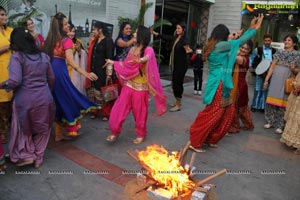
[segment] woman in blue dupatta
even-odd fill
[[[229,39],[229,30],[225,25],[221,24],[217,25],[212,32],[210,37],[204,49],[203,56],[204,61],[208,60],[209,64],[209,73],[205,91],[203,101],[206,106],[204,110],[198,113],[194,123],[190,126],[190,141],[191,143],[190,148],[197,152],[206,152],[202,148],[203,143],[207,142],[210,147],[217,147],[218,140],[219,142],[227,132],[234,116],[234,106],[231,99],[230,93],[233,88],[232,75],[233,68],[239,47],[244,44],[256,34],[256,30],[260,27],[263,19],[263,15],[259,15],[259,17],[252,20],[249,29],[238,39],[227,41]]]

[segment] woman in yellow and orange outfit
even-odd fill
[[[0,82],[7,80],[9,75],[8,65],[10,60],[11,53],[10,48],[10,36],[13,28],[7,27],[7,21],[8,19],[6,10],[1,6],[0,7]],[[5,134],[6,128],[8,125],[9,118],[11,113],[11,104],[12,92],[7,92],[4,90],[0,90],[0,139],[0,143],[6,143]]]

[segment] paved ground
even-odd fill
[[[183,147],[189,137],[188,132],[190,126],[199,111],[203,109],[202,97],[193,95],[193,83],[187,81],[184,85],[183,110],[175,113],[169,112],[159,118],[149,115],[148,124],[148,136],[145,142],[139,145],[134,145],[131,141],[135,138],[134,121],[131,114],[123,125],[123,134],[116,143],[112,145],[105,142],[105,138],[109,133],[108,125],[99,118],[92,120],[87,116],[82,120],[83,127],[81,131],[82,135],[77,139],[72,141],[55,143],[52,136],[45,155],[45,161],[39,171],[30,166],[18,168],[8,163],[8,171],[0,176],[0,200],[97,200],[124,199],[124,185],[135,176],[127,173],[142,169],[138,164],[127,155],[126,150],[135,149],[143,150],[147,146],[153,144],[163,145],[167,150],[178,150]],[[273,130],[263,130],[264,118],[263,113],[252,113],[255,126],[253,131],[243,131],[233,136],[224,138],[219,144],[219,148],[209,148],[205,154],[197,154],[195,164],[196,168],[196,178],[201,179],[207,177],[209,173],[225,168],[232,172],[216,179],[211,182],[217,185],[216,192],[220,200],[300,200],[300,156],[294,155],[292,151],[279,142],[280,136],[275,134]],[[170,81],[162,80],[169,103],[173,101],[172,93],[169,85]],[[153,101],[151,101],[149,111],[154,111]],[[253,92],[250,84],[249,92],[251,97]],[[97,171],[99,174],[90,174],[89,171]],[[192,76],[192,71],[188,70],[187,76]]]

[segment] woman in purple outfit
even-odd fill
[[[39,168],[43,161],[43,157],[49,138],[51,132],[51,128],[54,121],[55,111],[55,104],[50,90],[54,84],[54,77],[48,55],[43,53],[36,47],[34,38],[29,32],[22,27],[13,30],[10,40],[11,44],[11,49],[15,52],[11,57],[9,66],[10,74],[9,79],[1,83],[0,84],[0,89],[5,89],[6,91],[10,91],[14,90],[13,107],[10,142],[8,147],[11,161],[15,163],[19,166],[29,165],[34,163],[35,167]]]

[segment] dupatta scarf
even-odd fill
[[[95,45],[98,40],[98,37],[95,37],[93,41],[91,43],[88,50],[88,57],[86,70],[89,74],[91,71],[91,67],[92,57],[93,49]],[[91,81],[87,78],[86,77],[85,86],[86,88],[90,88],[91,86]]]
[[[157,112],[157,115],[161,115],[165,113],[166,111],[166,98],[163,92],[163,89],[160,81],[160,77],[156,60],[155,55],[153,48],[149,47],[147,47],[144,52],[144,56],[148,57],[148,61],[145,63],[146,67],[146,73],[145,73],[150,94],[154,96],[154,99]],[[114,69],[116,72],[120,82],[122,84],[126,81],[134,78],[140,74],[140,73],[139,69],[144,65],[140,63],[136,63],[135,60],[140,59],[140,55],[133,55],[131,50],[124,61],[115,61],[114,64]]]

